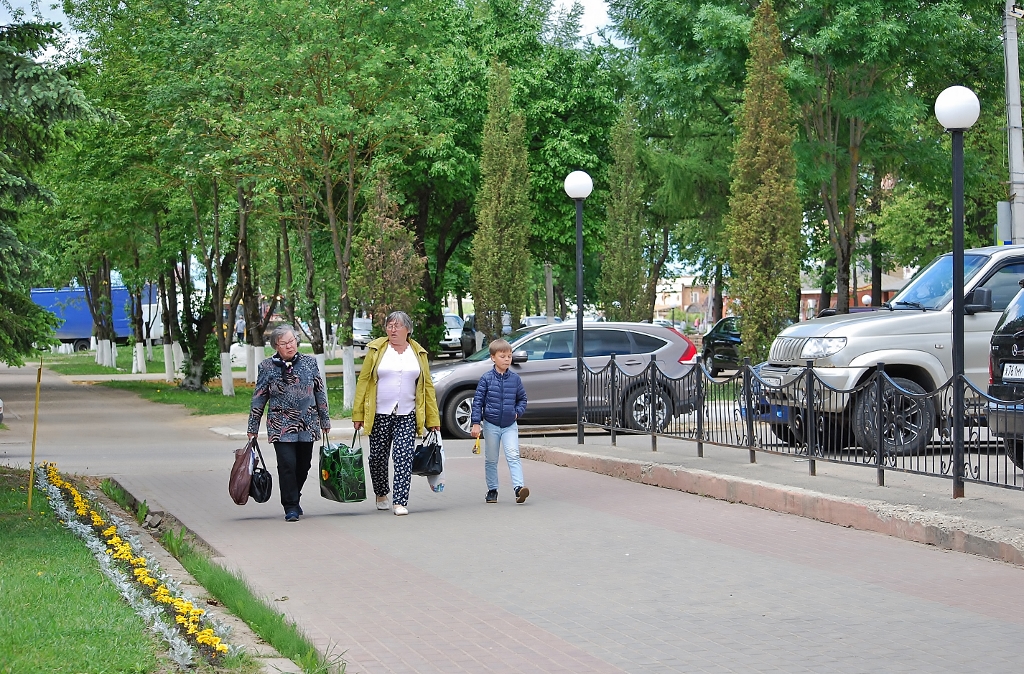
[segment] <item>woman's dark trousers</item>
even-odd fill
[[[281,503],[286,513],[290,510],[297,508],[299,504],[302,487],[306,480],[311,464],[313,441],[308,442],[274,442],[277,458]]]

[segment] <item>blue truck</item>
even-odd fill
[[[53,313],[63,321],[55,335],[61,342],[72,344],[75,351],[87,351],[90,346],[90,339],[94,332],[94,323],[87,302],[84,288],[33,288],[31,292],[31,298],[36,304]],[[127,287],[115,286],[111,288],[114,328],[118,343],[126,341],[131,334],[129,311],[130,296]]]

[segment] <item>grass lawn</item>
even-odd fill
[[[95,356],[93,352],[86,352],[70,354],[63,354],[43,353],[43,365],[55,373],[66,375],[113,374],[119,372],[131,372],[132,362],[132,349],[127,346],[118,346],[117,351],[117,368],[111,368],[95,364]],[[164,369],[164,357],[162,344],[156,344],[153,349],[153,360],[147,362],[147,371],[162,373]],[[326,365],[343,365],[342,359],[326,359]],[[312,349],[307,346],[301,348],[303,353],[312,354]],[[233,367],[233,372],[245,372],[245,367]],[[354,364],[360,364],[364,361],[361,356],[354,359]],[[272,353],[268,347],[268,356]]]
[[[113,388],[131,391],[150,401],[168,404],[182,404],[196,415],[237,414],[249,414],[253,385],[235,382],[235,397],[223,396],[220,391],[219,384],[213,385],[208,392],[187,391],[166,383],[138,381],[108,381],[100,384]],[[351,416],[351,411],[343,408],[342,375],[328,375],[327,380],[328,402],[332,418],[341,418]]]
[[[33,494],[33,513],[26,512],[27,471],[0,467],[0,635],[0,673],[123,673],[170,672],[174,669],[161,657],[165,650],[100,571],[97,562],[82,542],[57,521],[41,491]]]

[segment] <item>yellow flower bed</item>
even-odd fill
[[[92,526],[106,543],[106,554],[127,566],[136,582],[144,587],[154,601],[165,607],[188,640],[199,646],[199,650],[210,659],[229,652],[229,647],[215,634],[212,628],[199,629],[205,611],[182,598],[173,596],[167,586],[151,575],[144,557],[135,554],[131,544],[118,536],[116,526],[107,523],[71,483],[65,480],[59,473],[55,463],[47,462],[43,464],[48,481],[71,498],[74,511],[84,523]]]

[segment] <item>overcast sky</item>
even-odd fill
[[[582,19],[581,31],[583,35],[589,35],[608,24],[605,0],[579,0],[585,9]],[[39,8],[44,18],[62,23],[66,21],[59,4],[54,9],[52,0],[40,0]],[[11,0],[11,5],[16,8],[22,8],[29,12],[31,4],[28,0]],[[0,23],[6,23],[10,21],[11,15],[4,6],[0,4]],[[571,5],[572,0],[555,0],[555,6],[567,7]]]

